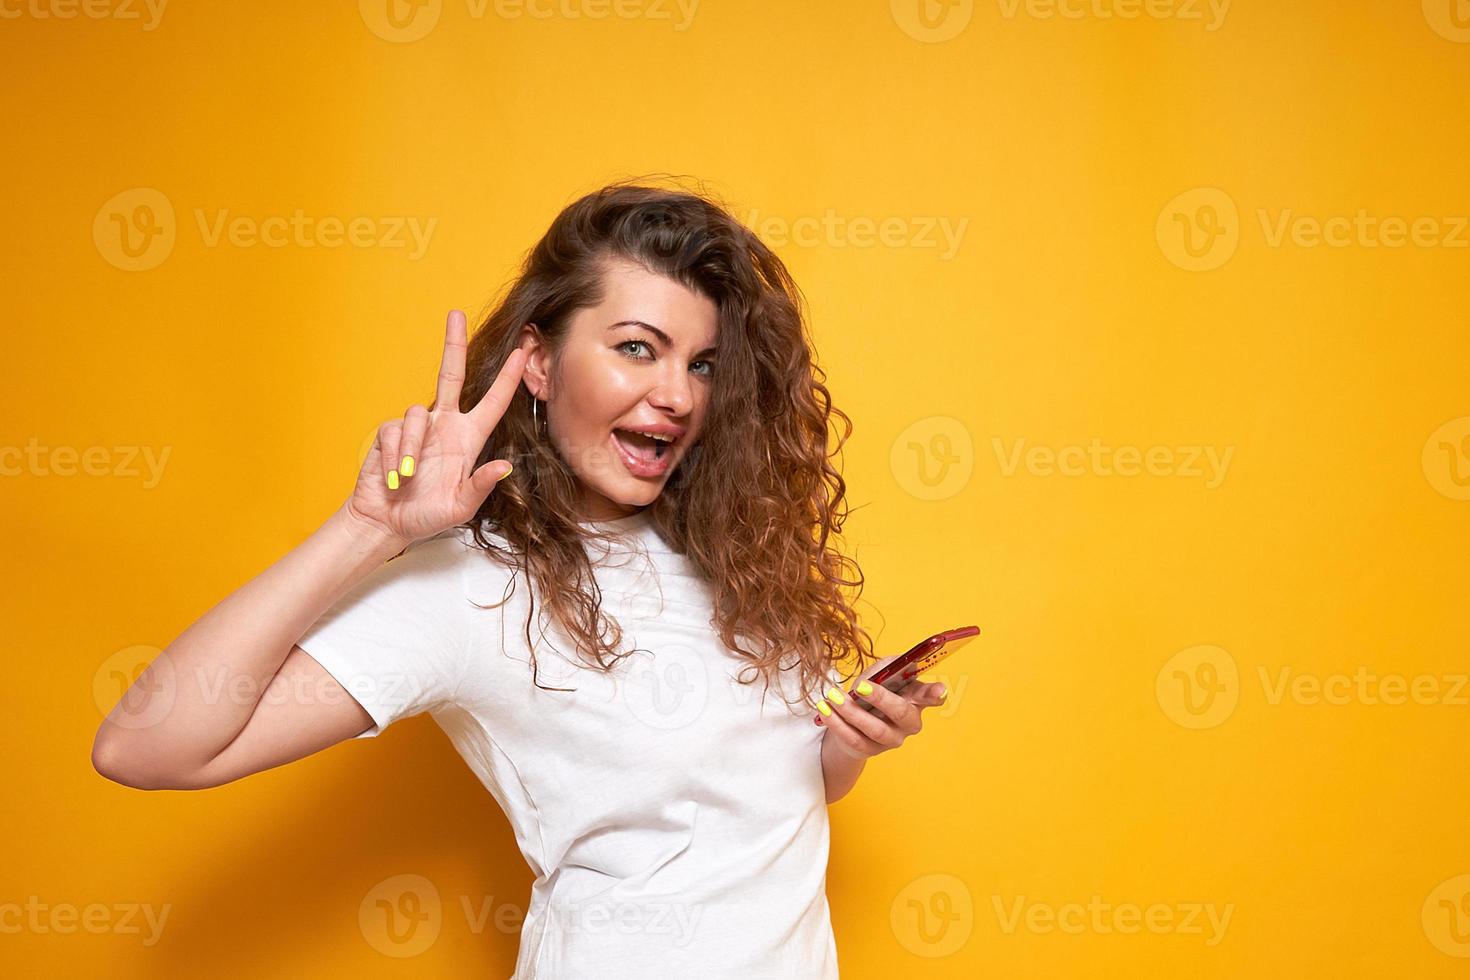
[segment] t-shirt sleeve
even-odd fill
[[[297,644],[316,661],[371,715],[374,725],[354,738],[375,737],[396,721],[454,702],[467,661],[473,613],[477,611],[465,591],[467,543],[452,530],[413,544],[408,550],[378,567],[346,592],[297,640]]]

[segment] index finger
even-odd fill
[[[495,380],[480,400],[468,414],[478,429],[487,439],[506,411],[520,384],[528,354],[523,348],[516,348],[508,355]]]
[[[466,318],[462,311],[456,309],[449,312],[446,325],[445,342],[436,389],[435,410],[449,410],[458,411],[466,364],[467,333]]]

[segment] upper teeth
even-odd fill
[[[674,437],[667,435],[649,432],[644,432],[637,430],[631,430],[638,434],[643,435],[661,442],[670,443],[674,441]]]

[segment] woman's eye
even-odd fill
[[[653,346],[646,340],[628,340],[615,345],[615,349],[634,359],[644,360],[653,358]],[[714,362],[709,360],[691,362],[690,369],[701,376],[709,376],[713,374],[714,368]],[[640,353],[640,349],[646,349],[647,355]]]

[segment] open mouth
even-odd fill
[[[631,453],[641,458],[652,460],[662,459],[670,450],[675,440],[671,437],[654,435],[627,429],[615,429],[614,434],[622,445]]]
[[[612,439],[629,471],[638,476],[652,477],[661,476],[668,468],[672,459],[672,448],[678,437],[619,428],[612,431]]]

